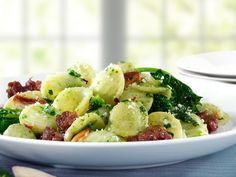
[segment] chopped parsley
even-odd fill
[[[93,129],[93,127],[97,122],[97,120],[93,120],[95,121],[91,121],[86,127],[90,129]]]
[[[75,77],[80,78],[81,76],[81,74],[74,70],[70,68],[69,70],[68,68],[68,74]]]
[[[51,95],[53,95],[53,90],[49,90],[48,93]]]
[[[142,113],[146,112],[146,110],[144,106],[140,106],[139,108],[141,113]]]
[[[166,129],[171,128],[171,124],[169,123],[165,124],[164,125],[164,126]]]
[[[56,111],[55,108],[49,105],[48,105],[44,107],[43,110],[44,112],[52,116],[55,116],[56,115]]]

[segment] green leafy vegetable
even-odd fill
[[[150,112],[159,111],[165,111],[165,112],[169,111],[175,115],[175,117],[183,121],[188,123],[192,123],[194,125],[199,125],[196,121],[192,119],[189,113],[193,113],[197,112],[197,108],[196,106],[201,103],[200,102],[201,97],[195,94],[190,87],[185,84],[177,79],[169,73],[161,69],[153,68],[136,68],[135,71],[140,72],[149,72],[152,76],[155,79],[161,81],[162,85],[171,88],[172,92],[172,95],[170,99],[168,99],[165,97],[161,95],[154,95],[154,102],[151,109],[150,108]]]
[[[19,121],[19,116],[21,111],[20,110],[12,109],[7,109],[1,108],[0,111],[0,133],[2,134],[8,127],[8,126],[12,124],[20,122]]]
[[[162,82],[162,84],[166,86],[170,86],[172,89],[172,98],[171,96],[172,101],[175,106],[179,104],[180,104],[189,109],[195,112],[197,109],[196,105],[200,102],[201,97],[195,94],[190,87],[185,84],[177,79],[167,72],[163,70],[159,69],[154,73],[151,73],[152,76],[157,80],[163,81]]]
[[[168,112],[170,109],[171,111],[173,106],[170,100],[165,96],[164,95],[160,95],[154,94],[153,99],[153,103],[151,109],[148,111],[151,112],[159,111]]]
[[[90,112],[96,110],[101,107],[105,105],[105,101],[100,97],[99,96],[95,96],[91,98],[90,101],[89,106],[89,110]]]

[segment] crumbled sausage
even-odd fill
[[[14,101],[17,102],[21,103],[25,105],[28,105],[33,104],[37,102],[39,102],[41,104],[46,104],[46,101],[43,99],[37,99],[24,97],[20,95],[15,95],[13,98]]]
[[[78,117],[76,112],[71,112],[67,111],[65,112],[64,112],[56,117],[56,123],[58,128],[60,132],[65,133],[65,132],[71,125],[77,117]]]
[[[200,118],[204,120],[204,124],[205,123],[207,124],[207,128],[209,132],[210,133],[215,132],[218,128],[218,117],[219,117],[217,113],[215,112],[211,114],[210,114],[206,111],[198,113],[197,114]]]
[[[39,91],[41,87],[41,81],[37,80],[38,81],[34,81],[30,78],[25,84],[25,89],[28,90],[33,91],[34,90],[38,90]]]
[[[8,95],[8,99],[9,98],[20,92],[31,91],[35,91],[33,90],[39,91],[41,87],[41,81],[35,81],[31,80],[31,77],[25,84],[25,86],[22,86],[20,82],[16,81],[15,81],[8,83],[8,87],[6,91]]]
[[[63,141],[63,136],[62,134],[58,132],[53,128],[46,127],[46,129],[44,131],[42,135],[42,139],[44,140],[59,141]]]
[[[125,87],[127,87],[131,84],[141,80],[142,78],[141,79],[141,74],[138,72],[128,72],[124,74],[125,82]]]
[[[16,81],[8,83],[8,87],[6,91],[8,95],[8,99],[9,98],[13,96],[19,92],[23,92],[24,90],[23,86],[19,83],[21,82]]]
[[[172,139],[172,136],[168,133],[166,129],[160,126],[155,125],[153,126],[148,127],[143,131],[139,133],[139,134],[135,136],[131,136],[127,138],[127,141],[148,141],[165,140]]]

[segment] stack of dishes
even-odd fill
[[[196,55],[184,58],[177,65],[177,69],[179,73],[180,74],[188,77],[192,77],[196,78],[203,79],[218,81],[234,83],[236,83],[236,51],[226,51],[222,52],[215,52]]]

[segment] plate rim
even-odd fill
[[[230,136],[236,135],[236,127],[235,125],[229,130],[217,133],[207,135],[203,136],[185,138],[177,139],[166,140],[154,141],[144,141],[124,142],[85,142],[81,143],[75,142],[53,141],[42,140],[34,139],[29,139],[23,138],[13,137],[2,135],[0,135],[0,141],[4,140],[6,142],[13,142],[23,144],[39,145],[48,146],[72,147],[84,147],[89,148],[94,147],[98,148],[111,147],[124,147],[131,146],[129,147],[137,146],[141,147],[142,146],[164,146],[178,144],[184,144],[200,142],[219,139],[227,137],[232,137]]]
[[[224,74],[209,72],[201,71],[194,69],[186,69],[186,68],[182,66],[184,62],[184,61],[199,58],[203,58],[204,56],[221,54],[222,56],[225,53],[234,53],[235,56],[236,54],[236,50],[226,50],[224,51],[217,51],[201,53],[196,54],[192,55],[186,56],[179,60],[176,64],[176,68],[182,70],[183,70],[194,73],[204,75],[211,76],[215,77],[213,76],[228,78],[236,78],[236,73],[234,74]]]
[[[221,77],[211,76],[200,74],[195,73],[190,71],[185,70],[187,71],[185,71],[181,69],[178,69],[177,72],[181,75],[186,76],[192,78],[204,79],[205,80],[216,81],[228,83],[235,84],[236,82],[236,77],[234,78],[229,78]]]

